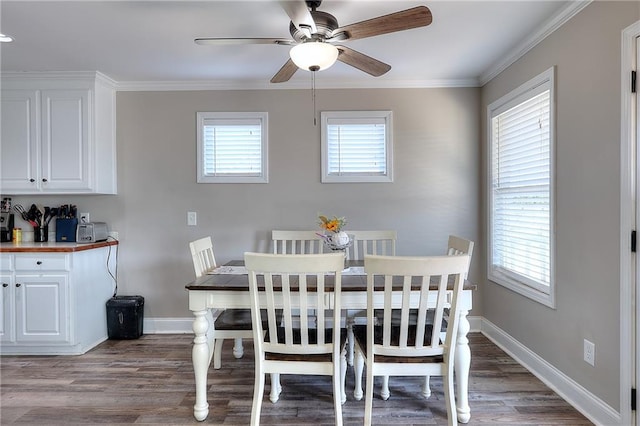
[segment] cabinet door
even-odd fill
[[[0,280],[0,342],[6,343],[15,341],[15,330],[14,321],[15,315],[14,306],[14,285],[11,273],[0,273]]]
[[[22,275],[16,274],[15,280],[16,322],[16,342],[70,342],[70,319],[68,279],[68,274],[50,275]]]
[[[37,90],[2,90],[1,114],[0,175],[3,193],[11,193],[16,190],[22,193],[39,192],[40,175],[38,166],[40,162],[39,141],[39,128],[37,124],[39,119],[39,97]]]
[[[43,90],[41,94],[42,104],[42,190],[54,192],[67,191],[85,191],[92,188],[91,173],[92,167],[89,143],[90,131],[90,90]]]

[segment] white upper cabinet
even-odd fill
[[[115,125],[115,89],[112,81],[98,72],[84,73],[8,73],[2,75],[2,93],[0,161],[0,186],[3,194],[32,194],[36,193],[59,194],[116,194],[117,188]]]

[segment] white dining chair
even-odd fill
[[[449,235],[446,253],[448,255],[461,255],[468,254],[471,260],[474,246],[474,242],[454,235]],[[389,380],[388,376],[384,376],[381,388],[381,398],[386,400],[390,397]],[[422,387],[422,395],[426,398],[431,397],[430,378],[427,374]],[[448,320],[448,309],[445,309],[445,319],[442,327],[443,339]],[[427,317],[427,323],[432,322],[433,315],[433,311],[429,310]],[[410,320],[415,321],[415,316],[413,311]],[[398,318],[395,317],[391,320],[395,323],[398,323]],[[466,279],[468,274],[465,274],[464,278]]]
[[[469,267],[469,255],[453,256],[410,257],[396,256],[365,256],[365,272],[367,276],[367,325],[354,325],[356,358],[355,363],[356,388],[354,395],[363,395],[361,386],[363,367],[366,364],[365,425],[371,425],[372,417],[374,376],[442,376],[449,425],[457,425],[454,389],[454,357],[460,309],[458,301],[462,292],[465,276]],[[444,341],[440,335],[446,308],[450,310]],[[432,325],[427,323],[427,313],[432,308],[434,313]],[[381,311],[383,316],[380,324],[376,325],[376,311]],[[416,322],[409,320],[414,309],[417,314]],[[394,324],[393,318],[399,311],[400,321]],[[453,285],[452,290],[447,289],[448,285]],[[430,290],[430,285],[438,287]]]
[[[207,310],[207,317],[210,333],[213,325],[215,332],[215,339],[213,343],[212,351],[209,355],[209,360],[213,355],[214,369],[220,369],[223,343],[225,339],[234,339],[233,353],[235,358],[241,358],[244,352],[242,339],[249,339],[253,338],[251,315],[250,309],[225,309],[219,313],[214,321],[211,310]],[[193,241],[189,244],[193,262],[196,277],[200,277],[210,272],[217,267],[211,237],[206,237]]]
[[[308,230],[272,230],[272,245],[274,254],[318,254],[331,251],[325,248],[324,240],[318,235],[318,231]]]
[[[347,232],[352,238],[352,243],[347,252],[348,259],[353,260],[363,260],[365,255],[395,255],[396,251],[397,233],[395,230],[356,230]]]
[[[471,258],[473,253],[474,243],[473,241],[456,236],[450,235],[448,238],[447,255],[453,255],[468,254]]]
[[[351,260],[364,260],[365,255],[396,255],[396,250],[397,232],[393,230],[359,230],[346,232],[352,237],[352,244],[347,250],[347,258]],[[365,325],[365,311],[351,310],[347,310],[346,315],[346,325],[348,334],[347,363],[353,366],[354,344],[354,340],[352,326],[359,321]]]
[[[252,315],[254,320],[255,375],[253,402],[251,416],[251,425],[259,425],[263,398],[266,374],[271,374],[271,401],[276,402],[282,389],[279,380],[281,374],[310,375],[326,375],[332,377],[335,420],[335,425],[342,425],[342,404],[346,399],[344,384],[346,372],[346,363],[344,351],[346,335],[339,326],[341,319],[341,275],[344,264],[343,255],[338,253],[293,255],[284,254],[245,253],[245,265],[248,272]],[[262,316],[266,318],[266,325],[261,320]],[[309,320],[314,315],[315,321]]]
[[[316,254],[325,252],[324,247],[324,241],[318,235],[316,231],[304,230],[272,230],[272,245],[274,254]]]

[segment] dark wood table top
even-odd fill
[[[244,274],[208,274],[198,278],[185,286],[187,290],[194,291],[248,291],[248,275]],[[341,283],[342,291],[349,292],[367,292],[367,284],[366,275],[343,274]],[[465,279],[463,290],[476,290],[478,286]],[[364,261],[347,261],[347,267],[364,267]],[[244,261],[240,260],[236,260],[227,263],[223,266],[244,266]],[[333,276],[327,276],[328,291],[332,288]],[[315,288],[311,279],[309,285],[309,291]],[[262,281],[263,277],[258,275],[259,285]],[[432,283],[432,288],[436,288],[436,284]],[[420,282],[416,281],[416,290],[419,283]],[[380,278],[380,283],[382,284],[381,276],[376,278]],[[295,281],[291,283],[295,285]]]

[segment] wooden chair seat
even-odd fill
[[[331,362],[332,354],[317,354],[313,355],[303,354],[288,354],[265,352],[265,359],[269,360],[290,361],[298,361],[303,362],[307,361],[318,362]],[[347,334],[346,329],[340,329],[340,347],[344,348],[347,340]],[[293,329],[293,339],[296,345],[301,342],[301,331],[298,329]],[[285,330],[283,327],[278,327],[278,341],[283,343]],[[325,332],[325,341],[332,343],[332,329],[327,329]],[[310,329],[309,338],[309,342],[313,344],[317,344],[317,333],[312,333]],[[268,332],[266,334],[265,340],[269,339]]]
[[[433,356],[429,357],[413,356],[398,357],[398,356],[389,357],[382,355],[374,355],[376,363],[383,363],[387,362],[392,363],[438,363],[443,362],[443,356]],[[354,338],[366,354],[367,349],[367,325],[354,325],[353,328]],[[400,340],[400,332],[401,328],[398,321],[398,325],[391,325],[391,344],[398,347]],[[411,346],[415,346],[415,339],[417,327],[411,324],[408,328],[409,335],[406,343]],[[374,342],[377,344],[382,344],[383,334],[383,326],[374,326]],[[431,334],[433,327],[433,314],[431,320],[431,325],[427,325],[424,338],[424,345],[428,347],[431,343]],[[414,318],[414,325],[416,321]]]
[[[307,335],[309,344],[317,344],[318,342],[317,329],[308,329]],[[292,331],[293,344],[301,344],[301,329],[295,328]],[[285,327],[277,327],[277,339],[278,343],[285,343]],[[327,328],[324,332],[324,342],[333,343],[333,329]],[[346,329],[341,329],[340,332],[341,345],[346,342],[347,334]],[[266,331],[265,341],[271,341],[269,331]]]
[[[226,309],[219,314],[214,323],[216,330],[252,330],[251,313],[250,309]]]
[[[393,325],[399,325],[401,320],[401,311],[397,309],[393,309],[391,319]],[[414,325],[417,324],[417,320],[418,314],[417,309],[410,309],[408,320],[410,325]],[[434,321],[435,314],[435,310],[429,309],[427,312],[426,320],[425,323],[432,326]],[[375,310],[376,324],[381,325],[383,321],[384,316],[382,310]],[[448,323],[448,315],[449,309],[444,309],[445,314],[442,325],[441,332],[446,332],[446,328]]]
[[[251,309],[227,309],[218,315],[214,323],[216,330],[245,330],[252,331],[252,318]],[[262,315],[263,328],[264,326],[266,328],[267,321],[266,314],[263,310]],[[280,319],[281,317],[281,310],[277,314]]]

